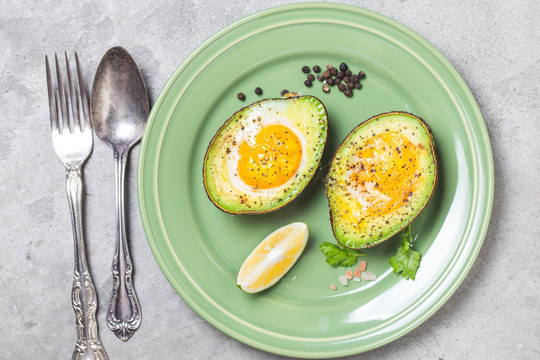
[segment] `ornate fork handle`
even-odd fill
[[[133,284],[132,277],[133,268],[129,252],[125,227],[124,192],[126,162],[129,149],[113,153],[114,157],[116,177],[116,223],[117,221],[115,252],[112,265],[113,283],[113,290],[108,312],[107,317],[108,326],[121,340],[127,341],[140,326],[142,320],[140,307]]]
[[[72,358],[74,360],[82,359],[87,360],[93,359],[108,360],[108,357],[102,345],[98,335],[98,330],[96,317],[97,299],[95,288],[89,270],[86,255],[84,239],[82,229],[81,204],[82,192],[83,186],[80,166],[76,165],[67,168],[66,173],[66,189],[70,210],[73,229],[75,258],[74,275],[72,293],[72,305],[76,314],[77,342]]]

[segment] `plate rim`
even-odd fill
[[[150,113],[147,126],[141,142],[138,165],[137,178],[137,189],[139,209],[144,230],[151,250],[162,272],[175,290],[192,309],[214,327],[235,339],[255,348],[274,353],[287,356],[310,357],[345,356],[374,349],[395,340],[408,333],[431,317],[457,290],[473,266],[483,244],[489,225],[492,210],[494,194],[494,169],[492,149],[487,128],[479,107],[470,89],[455,68],[443,54],[424,38],[408,27],[382,14],[366,9],[351,5],[331,3],[307,2],[283,5],[262,10],[242,18],[223,28],[211,36],[197,47],[176,69],[168,79],[155,102]],[[343,351],[334,351],[330,353],[309,353],[303,350],[295,351],[288,350],[284,352],[281,348],[255,340],[233,329],[214,317],[192,300],[190,296],[174,278],[174,274],[165,266],[165,262],[155,241],[150,226],[143,194],[143,174],[145,166],[143,162],[147,148],[147,133],[156,117],[158,110],[177,78],[188,65],[202,52],[216,40],[234,29],[259,18],[277,13],[300,9],[306,9],[312,7],[335,9],[355,12],[360,16],[368,16],[395,28],[418,42],[445,67],[455,81],[466,98],[476,121],[475,125],[479,127],[478,137],[483,138],[483,142],[474,142],[475,147],[482,148],[488,161],[485,165],[487,171],[485,175],[486,183],[480,184],[486,187],[485,211],[483,217],[479,219],[478,239],[474,242],[474,246],[466,257],[464,266],[460,270],[458,275],[436,300],[421,315],[381,341],[358,348],[348,348]],[[476,149],[475,156],[482,152]],[[477,198],[478,194],[473,194],[473,198]]]

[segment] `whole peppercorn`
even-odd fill
[[[339,71],[335,68],[331,68],[333,69],[330,69],[330,72],[332,76],[337,76],[338,72]]]
[[[345,76],[342,80],[346,83],[348,83],[350,81],[349,77]]]
[[[302,68],[302,72],[307,74],[308,73],[310,72],[310,68],[307,66],[303,66]]]
[[[255,91],[255,94],[260,96],[260,94],[261,96],[263,92],[261,88],[260,87],[256,87],[254,91]]]
[[[327,70],[330,70],[334,67],[330,64],[328,64],[326,67]]]
[[[284,88],[281,92],[281,96],[283,96],[288,93],[289,93],[289,91],[285,89]]]
[[[321,75],[318,75],[317,78],[318,81],[322,82],[324,79],[325,78]]]
[[[362,87],[362,85],[359,81],[356,85],[357,90],[358,89],[361,89]]]
[[[352,82],[358,82],[358,79],[359,81],[358,75],[354,74],[350,77],[350,78]]]
[[[345,72],[345,76],[351,77],[352,76],[352,72],[351,71],[347,69]]]
[[[312,81],[311,81],[308,79],[307,81],[306,79],[304,83],[306,87],[311,87],[312,85]]]
[[[315,80],[315,76],[312,74],[308,74],[307,77],[308,80],[313,81]]]
[[[352,97],[353,94],[351,89],[345,89],[344,92],[345,96],[350,97]]]
[[[345,71],[349,68],[348,67],[346,63],[341,63],[339,67],[339,68],[341,71]]]
[[[237,94],[237,98],[242,101],[244,101],[246,98],[245,94],[244,94],[241,92]]]
[[[360,79],[364,79],[366,76],[365,72],[364,71],[360,71],[358,74],[358,76]]]
[[[341,83],[339,84],[338,85],[338,89],[339,91],[344,92],[344,91],[346,88],[345,84]]]
[[[331,74],[329,70],[325,70],[322,75],[323,75],[323,78],[327,79],[331,77]]]
[[[321,69],[320,66],[316,65],[314,66],[313,67],[313,71],[316,73],[320,73]]]
[[[338,78],[342,79],[345,75],[343,71],[339,71],[337,75],[335,76]]]
[[[322,88],[323,92],[327,93],[330,92],[330,87],[326,84],[324,84]]]
[[[329,78],[327,81],[327,84],[330,86],[334,86],[335,84],[335,82],[333,78]]]

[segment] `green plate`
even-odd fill
[[[453,294],[470,269],[480,249],[489,221],[493,196],[493,162],[489,140],[482,116],[469,89],[456,71],[440,53],[416,33],[388,18],[359,8],[329,3],[304,3],[275,8],[254,14],[220,31],[200,46],[172,75],[153,107],[141,147],[138,177],[139,204],[148,242],[161,269],[176,291],[197,313],[221,331],[246,344],[269,352],[296,357],[328,358],[367,351],[399,338],[426,320]],[[332,291],[329,286],[345,271],[328,266],[318,247],[322,241],[334,241],[324,189],[324,174],[319,174],[298,198],[277,212],[259,216],[232,216],[218,210],[207,198],[202,181],[203,158],[210,140],[225,120],[241,107],[261,98],[253,93],[256,86],[263,88],[263,97],[278,97],[282,88],[316,96],[325,103],[329,114],[329,137],[322,163],[327,163],[338,145],[356,125],[375,114],[395,110],[407,111],[422,117],[432,127],[440,166],[440,179],[428,207],[412,224],[415,246],[424,256],[415,281],[407,281],[392,272],[388,260],[398,247],[399,239],[395,238],[367,251],[368,269],[379,275],[377,281],[356,283]],[[257,295],[242,293],[235,284],[237,272],[245,258],[259,242],[275,229],[293,221],[305,221],[311,230],[308,246],[297,263],[276,286]],[[335,88],[324,94],[320,82],[309,88],[304,86],[303,65],[338,65],[345,61],[353,71],[365,70],[364,87],[348,99]],[[243,103],[236,98],[237,92],[244,92],[248,99]]]

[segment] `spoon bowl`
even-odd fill
[[[142,319],[141,311],[132,280],[133,267],[128,248],[125,226],[125,209],[124,202],[125,172],[128,154],[131,147],[141,139],[149,113],[149,102],[146,87],[141,74],[135,62],[129,53],[121,47],[114,47],[105,53],[97,69],[93,84],[91,102],[91,116],[95,134],[113,148],[116,182],[116,232],[115,251],[112,264],[113,284],[112,294],[107,315],[107,322],[110,329],[123,341],[127,341],[139,327]]]
[[[98,67],[93,83],[91,105],[92,119],[95,133],[106,143],[113,147],[129,148],[140,140],[149,114],[149,104],[146,86],[137,65],[129,53],[123,47],[112,47],[104,56]]]

